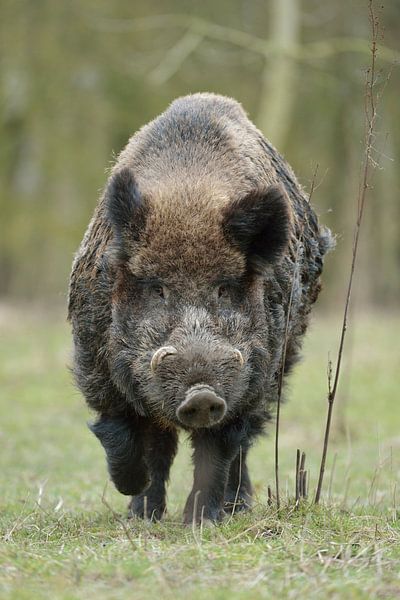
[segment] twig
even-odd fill
[[[129,529],[124,521],[115,511],[108,502],[105,497],[108,481],[106,483],[103,490],[102,499],[101,497],[102,502],[111,513],[118,523],[121,525],[133,551],[137,551],[137,546],[131,535]]]
[[[350,468],[348,468],[346,473],[345,476],[345,480],[343,497],[342,504],[342,508],[346,508],[349,490],[351,480],[350,473]]]
[[[396,522],[397,518],[397,506],[396,497],[397,487],[397,483],[394,483],[393,492],[393,501],[392,520],[394,522]]]
[[[280,417],[281,400],[282,392],[283,380],[286,358],[287,348],[289,333],[289,328],[295,283],[303,237],[304,227],[304,221],[303,221],[297,243],[295,259],[293,267],[290,294],[287,311],[284,337],[278,384],[276,421],[275,436],[275,477],[276,499],[277,508],[279,511],[280,505],[279,476],[279,439]],[[313,176],[308,202],[310,202],[315,188],[315,184],[318,167],[317,163]]]
[[[331,425],[333,407],[338,385],[342,360],[345,336],[347,328],[347,320],[357,256],[358,245],[367,192],[369,186],[371,155],[375,133],[376,111],[376,100],[373,89],[375,81],[377,46],[377,42],[379,30],[379,23],[375,13],[373,0],[369,0],[369,17],[371,28],[371,63],[367,72],[365,96],[365,154],[362,172],[362,180],[359,187],[357,213],[350,271],[343,317],[338,354],[333,382],[333,386],[328,381],[328,409],[321,462],[318,483],[315,498],[315,504],[319,502],[321,496]]]
[[[328,503],[330,503],[332,495],[332,492],[333,482],[335,470],[337,458],[337,452],[335,452],[331,471],[330,476],[328,488]]]
[[[295,501],[295,508],[298,508],[301,498],[307,498],[307,472],[305,469],[305,463],[306,457],[305,452],[300,453],[299,448],[296,453],[296,483],[295,492],[296,496]]]
[[[166,54],[163,59],[148,76],[150,82],[155,85],[161,85],[167,82],[179,69],[185,60],[195,51],[202,41],[204,37],[188,29],[183,36]]]
[[[300,482],[299,478],[300,460],[300,451],[301,450],[297,449],[296,456],[296,467],[295,488],[295,502],[296,506],[298,505],[300,496]]]
[[[365,39],[353,37],[335,37],[325,40],[310,42],[303,44],[295,44],[283,53],[279,44],[273,44],[269,41],[246,32],[220,25],[202,18],[184,14],[165,14],[148,17],[133,19],[87,18],[89,26],[103,32],[114,33],[120,33],[138,31],[147,31],[152,29],[181,28],[188,29],[202,37],[228,43],[268,58],[285,55],[289,59],[300,61],[314,61],[328,58],[333,55],[346,52],[369,53],[368,45]],[[379,49],[381,59],[391,63],[400,60],[400,54],[397,50],[380,44]]]
[[[203,537],[204,519],[204,510],[205,506],[203,505],[201,510],[200,523],[200,544],[202,541]],[[196,542],[199,546],[199,543],[197,539]]]
[[[254,530],[259,530],[263,525],[271,522],[271,519],[279,519],[279,514],[277,510],[274,513],[254,523],[246,529],[241,531],[237,534],[231,538],[225,539],[221,539],[221,543],[228,545],[237,540],[241,538],[249,533]],[[289,520],[294,511],[294,507],[291,507],[285,517],[288,521]],[[267,488],[270,489],[270,487]]]
[[[305,461],[306,457],[305,452],[302,452],[301,457],[299,469],[299,497],[304,499],[305,495],[305,476],[304,478],[305,470]]]
[[[309,480],[308,475],[308,471],[304,471],[303,480],[303,496],[306,500],[308,496],[308,486]]]
[[[240,488],[241,484],[242,468],[242,447],[240,444],[239,451],[239,474],[238,483],[237,487],[230,517],[228,521],[228,523],[230,522],[234,515],[239,496]]]
[[[33,511],[29,513],[22,519],[20,518],[22,514],[23,509],[24,509],[27,503],[25,500],[23,508],[20,515],[16,520],[11,528],[4,536],[4,541],[10,541],[12,538],[13,533],[27,521],[31,516],[35,514],[34,511]]]
[[[374,486],[376,491],[378,485],[381,467],[380,469],[380,465],[378,465],[375,469],[374,474],[372,478],[368,494],[368,498],[369,504],[375,505],[376,503],[376,493],[375,496],[375,500],[374,497]]]
[[[198,503],[201,490],[196,490],[194,497],[193,507],[192,522],[192,531],[193,537],[197,545],[200,546],[199,541],[197,535],[197,519]],[[203,524],[203,512],[204,506],[202,506],[200,518],[200,532],[202,536]]]
[[[145,522],[148,518],[148,498],[146,494],[143,499],[143,512],[144,516],[143,517]]]

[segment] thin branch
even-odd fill
[[[279,439],[280,417],[281,399],[282,393],[283,379],[286,360],[287,347],[289,335],[289,328],[295,283],[303,237],[304,227],[304,223],[303,221],[297,243],[295,259],[293,267],[290,295],[288,304],[285,329],[281,360],[278,383],[277,406],[275,437],[275,477],[276,499],[277,508],[279,511],[280,505],[279,476]],[[315,188],[315,183],[318,170],[318,165],[317,163],[313,176],[308,202],[310,202]]]
[[[108,502],[105,497],[107,488],[107,481],[103,490],[102,499],[101,497],[102,502],[111,513],[116,520],[122,527],[131,547],[133,551],[137,551],[137,546],[135,542],[132,537],[128,527],[125,522],[115,511]]]
[[[269,44],[263,39],[243,31],[238,30],[219,25],[201,18],[182,14],[168,14],[138,19],[90,19],[90,24],[100,30],[116,33],[122,32],[143,31],[154,29],[164,29],[168,27],[173,28],[185,28],[197,33],[202,36],[229,43],[260,54],[264,54],[271,51],[268,48]]]
[[[329,482],[328,491],[328,501],[329,505],[332,497],[332,492],[334,476],[337,458],[337,452],[335,452],[333,460]]]
[[[230,517],[228,521],[228,523],[230,522],[234,515],[236,507],[238,503],[241,484],[242,482],[242,445],[240,445],[239,450],[239,474],[237,487]]]
[[[302,452],[301,457],[298,476],[299,478],[299,499],[305,497],[305,475],[306,471],[305,470],[305,461],[306,457],[305,452]]]
[[[305,499],[307,499],[308,493],[308,480],[307,475],[308,473],[305,469],[302,474],[302,497]]]
[[[177,72],[184,62],[197,48],[203,40],[203,36],[196,33],[189,29],[184,35],[167,53],[163,59],[148,76],[150,82],[155,85],[161,85],[165,83]]]
[[[379,32],[379,23],[374,8],[373,0],[369,0],[369,18],[371,26],[371,45],[370,49],[371,63],[366,75],[365,106],[365,152],[362,170],[362,179],[359,189],[357,207],[357,213],[350,271],[343,316],[340,340],[333,383],[328,382],[328,409],[323,448],[317,488],[315,498],[315,504],[319,502],[321,494],[330,433],[333,408],[339,381],[345,337],[347,328],[348,313],[356,263],[359,239],[365,204],[370,177],[370,165],[374,168],[371,159],[371,154],[375,137],[376,109],[376,100],[373,89],[375,82],[377,50],[377,40]]]
[[[295,492],[295,505],[297,506],[299,502],[300,494],[300,480],[299,476],[300,462],[300,451],[301,450],[297,449],[296,456],[296,461]]]
[[[272,44],[267,40],[246,32],[220,25],[202,18],[183,14],[166,14],[134,19],[116,19],[87,17],[87,20],[92,28],[111,33],[119,33],[137,31],[146,31],[154,29],[177,28],[189,29],[200,36],[231,44],[266,57],[282,56],[282,47],[277,43]],[[283,54],[288,58],[300,61],[313,61],[327,58],[340,53],[352,52],[369,54],[370,50],[368,40],[354,37],[334,37],[329,39],[301,44],[295,44],[291,47],[284,50]],[[381,60],[392,63],[400,61],[400,53],[396,50],[383,45],[378,45],[376,36],[376,48],[379,52]]]
[[[192,522],[192,530],[193,536],[196,542],[197,543],[198,543],[197,534],[196,536],[197,529],[196,524],[197,526],[197,520],[198,502],[201,491],[202,490],[198,490],[195,492],[194,499],[193,507]],[[203,511],[201,514],[200,522],[202,523],[203,519]]]

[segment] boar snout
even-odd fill
[[[151,359],[150,367],[152,372],[154,373],[161,362],[167,355],[170,355],[177,354],[177,349],[172,346],[164,346],[155,351]]]
[[[209,427],[216,424],[222,420],[226,412],[227,408],[225,400],[216,395],[215,391],[211,387],[204,385],[194,385],[186,393],[185,399],[177,409],[176,414],[180,422],[187,426],[194,428]]]

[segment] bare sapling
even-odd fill
[[[377,112],[377,96],[374,89],[376,81],[376,65],[378,38],[380,31],[378,17],[376,13],[373,0],[369,0],[369,17],[371,32],[371,43],[370,52],[371,60],[370,65],[366,72],[365,95],[365,132],[364,151],[358,195],[357,213],[352,250],[352,255],[339,343],[336,364],[333,376],[331,364],[328,368],[328,410],[324,438],[323,449],[315,498],[315,504],[319,503],[322,490],[330,433],[334,402],[336,397],[340,376],[344,345],[348,323],[348,314],[354,278],[361,227],[364,215],[367,192],[370,186],[371,172],[376,166],[376,162],[372,159],[373,148],[376,132],[375,132]]]
[[[279,469],[279,440],[280,414],[282,391],[283,381],[285,366],[291,313],[294,289],[297,273],[300,254],[303,239],[304,223],[303,223],[297,243],[296,252],[292,275],[291,287],[287,311],[284,337],[283,341],[281,362],[279,374],[277,407],[275,427],[275,479],[276,501],[277,509],[280,510]],[[317,163],[312,179],[310,191],[308,198],[308,202],[310,202],[315,188],[316,177],[318,170],[318,165]]]

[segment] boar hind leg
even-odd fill
[[[225,499],[224,508],[225,512],[229,514],[238,512],[249,509],[251,507],[252,497],[252,488],[246,461],[248,448],[241,446],[238,453],[232,462],[230,467],[228,481],[225,494]]]
[[[161,519],[166,509],[166,484],[168,481],[170,468],[176,453],[177,447],[177,432],[161,430],[151,425],[146,433],[145,450],[146,463],[148,464],[151,480],[151,484],[145,491],[138,495],[133,496],[130,506],[130,514],[143,518],[145,517],[153,520],[157,520]]]
[[[97,422],[89,425],[91,430],[99,440],[104,448],[106,453],[108,468],[111,479],[119,492],[126,495],[133,495],[142,492],[147,486],[149,482],[149,472],[144,457],[143,431],[145,427],[145,420],[141,418],[133,419],[126,417],[110,417],[102,415]]]
[[[240,433],[233,430],[221,431],[204,430],[192,435],[194,467],[194,481],[192,490],[187,500],[184,511],[184,522],[189,524],[194,521],[198,523],[203,519],[216,522],[222,520],[224,513],[223,507],[225,491],[228,480],[230,465],[238,450],[240,442]]]

